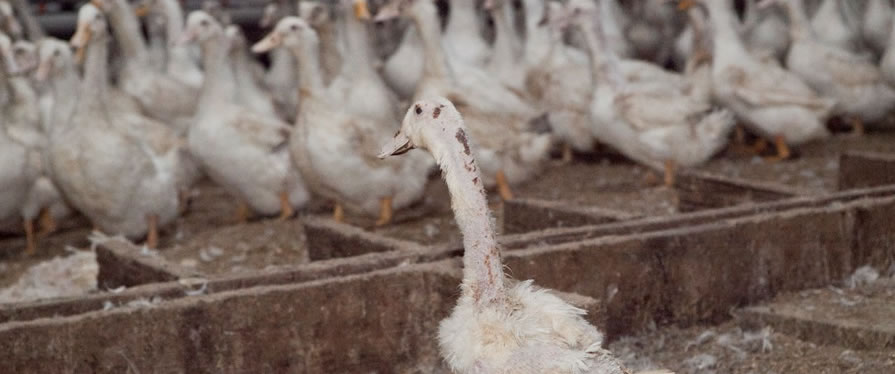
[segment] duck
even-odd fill
[[[223,28],[217,20],[204,11],[194,11],[189,14],[180,43],[198,43],[202,52],[202,64],[205,68],[205,78],[195,118],[189,129],[187,137],[189,148],[203,166],[208,176],[238,200],[236,215],[238,221],[245,222],[252,213],[268,216],[279,214],[281,221],[290,218],[311,199],[300,173],[289,159],[289,138],[292,128],[275,116],[260,114],[234,101],[236,86],[233,73],[227,60],[229,44]]]
[[[689,94],[650,83],[626,81],[619,67],[618,57],[604,46],[597,7],[588,0],[573,0],[568,3],[568,14],[573,14],[575,22],[585,36],[590,49],[592,75],[595,87],[590,106],[593,136],[616,148],[624,155],[649,167],[665,170],[665,184],[670,187],[674,185],[676,167],[694,167],[704,163],[723,147],[734,124],[733,115],[726,109],[715,109],[708,94]]]
[[[160,229],[177,218],[179,210],[177,175],[180,151],[177,146],[161,151],[145,140],[146,133],[123,123],[121,114],[108,105],[107,80],[107,61],[109,37],[106,20],[101,11],[90,2],[80,7],[76,31],[70,42],[78,51],[77,56],[84,56],[84,77],[79,88],[70,78],[60,79],[54,74],[48,78],[54,86],[54,93],[68,95],[56,97],[55,102],[77,101],[68,117],[56,116],[49,136],[48,159],[52,177],[71,205],[86,216],[98,230],[111,234],[120,234],[131,239],[146,238],[145,245],[150,248],[157,247]],[[70,63],[67,70],[66,75],[71,75],[74,68]],[[57,74],[63,69],[53,69]]]
[[[120,88],[138,101],[144,113],[175,128],[185,128],[193,114],[197,105],[198,90],[185,84],[166,73],[155,72],[149,68],[147,48],[135,13],[126,0],[92,0],[92,4],[107,16],[122,56],[123,64],[118,77],[118,83]]]
[[[0,32],[2,32],[12,39],[18,39],[22,37],[23,30],[21,25],[16,17],[14,9],[11,3],[7,0],[0,0]]]
[[[482,23],[480,18],[476,0],[449,0],[449,14],[443,37],[444,49],[454,64],[467,64],[479,68],[485,67],[491,56],[491,51],[483,36],[481,27]]]
[[[298,94],[296,84],[297,78],[295,74],[296,69],[294,56],[286,50],[278,49],[271,52],[270,59],[270,65],[263,78],[263,83],[271,92],[279,113],[285,118],[291,120],[296,118],[298,109]],[[271,2],[264,7],[261,19],[259,21],[259,27],[263,29],[272,28],[281,18],[287,14],[286,10],[276,2]]]
[[[18,17],[24,32],[23,38],[31,42],[37,42],[43,39],[46,35],[46,33],[37,19],[32,12],[31,4],[26,0],[9,0],[14,12]]]
[[[855,1],[823,0],[810,21],[811,27],[814,31],[817,39],[825,43],[833,45],[839,48],[853,52],[862,52],[861,36],[858,27],[856,26],[857,20],[851,10],[853,9],[850,3]]]
[[[774,63],[767,63],[749,53],[736,30],[737,21],[730,0],[695,0],[685,4],[684,9],[696,3],[707,9],[712,33],[712,70],[713,96],[715,101],[732,111],[739,122],[762,138],[773,140],[777,154],[767,160],[774,162],[784,160],[791,156],[790,146],[826,138],[830,135],[825,124],[836,102],[820,96],[795,74]]]
[[[299,86],[302,104],[289,144],[295,163],[307,179],[309,188],[315,193],[334,201],[333,218],[338,221],[345,220],[345,211],[376,217],[376,227],[390,224],[395,210],[407,207],[421,199],[426,185],[431,160],[422,155],[384,163],[377,162],[378,140],[394,134],[394,123],[389,127],[375,119],[346,110],[341,97],[326,89],[320,73],[319,39],[315,30],[304,20],[298,17],[286,17],[279,22],[273,31],[252,47],[254,52],[261,53],[277,48],[287,48],[295,54],[299,69]]]
[[[520,63],[523,57],[523,43],[516,31],[513,24],[515,16],[511,2],[507,0],[485,0],[484,7],[489,13],[493,21],[495,36],[492,53],[487,68],[504,85],[518,92],[525,92],[525,77],[528,67],[526,63]]]
[[[553,143],[552,135],[535,131],[531,114],[516,110],[516,106],[524,104],[502,102],[504,96],[498,96],[480,86],[493,81],[474,74],[475,70],[455,70],[441,46],[441,34],[439,30],[437,10],[432,0],[395,0],[381,8],[375,19],[382,20],[401,15],[410,18],[423,41],[424,51],[424,71],[415,94],[416,99],[437,96],[451,97],[456,105],[460,106],[470,125],[470,131],[478,140],[478,157],[482,162],[484,183],[487,188],[496,187],[503,201],[515,198],[510,185],[521,183],[537,175],[543,167]],[[489,87],[496,84],[488,83]]]
[[[339,76],[343,68],[343,57],[345,54],[345,45],[344,36],[336,23],[329,5],[316,1],[303,1],[298,4],[299,14],[306,22],[314,27],[317,32],[320,39],[320,52],[322,67],[324,75],[324,84],[328,85]]]
[[[356,115],[370,119],[385,126],[391,131],[398,122],[399,105],[398,98],[389,88],[371,63],[376,60],[370,38],[372,32],[371,25],[372,17],[369,11],[367,0],[341,0],[336,6],[342,14],[339,18],[341,29],[340,34],[343,38],[345,55],[344,62],[338,82],[332,82],[329,88],[332,94],[343,98],[342,102],[346,110]]]
[[[892,24],[886,49],[882,56],[880,63],[880,68],[884,78],[889,85],[895,87],[895,22]]]
[[[865,123],[874,124],[884,119],[895,106],[895,90],[886,83],[878,66],[867,57],[818,40],[810,24],[802,3],[796,0],[769,0],[768,4],[782,4],[790,19],[792,44],[786,59],[788,69],[798,75],[810,86],[822,95],[836,101],[838,105],[833,109],[833,114],[849,119],[858,134],[862,133]]]
[[[415,148],[425,150],[432,155],[440,167],[451,197],[451,207],[464,239],[463,272],[459,298],[450,315],[440,323],[437,336],[440,353],[454,373],[538,373],[575,374],[592,373],[619,374],[627,372],[610,352],[602,348],[603,334],[584,319],[585,311],[565,302],[548,289],[538,287],[531,281],[516,282],[505,275],[500,251],[487,202],[481,172],[477,162],[473,135],[456,107],[446,98],[434,97],[429,99],[417,101],[408,109],[398,133],[382,146],[379,158],[403,154],[414,155],[410,151]]]
[[[784,60],[790,44],[789,28],[784,15],[775,8],[759,7],[756,0],[746,0],[745,5],[745,13],[741,28],[741,33],[743,41],[749,51],[760,58],[769,57],[777,61]]]
[[[255,63],[250,54],[248,43],[240,27],[236,25],[225,26],[225,34],[227,38],[229,47],[229,58],[237,87],[235,100],[249,108],[256,113],[270,117],[277,117],[283,119],[288,119],[287,114],[278,110],[273,95],[260,85],[255,75],[256,68]]]
[[[672,55],[673,44],[668,42],[677,34],[677,13],[668,0],[640,0],[633,3],[634,9],[632,18],[625,30],[626,36],[633,48],[633,56],[663,66]]]
[[[529,67],[524,78],[525,88],[546,112],[555,137],[562,142],[562,162],[567,163],[573,161],[573,152],[586,153],[592,152],[596,144],[596,139],[591,135],[590,104],[593,88],[592,80],[586,61],[582,62],[578,50],[564,45],[562,41],[562,31],[563,25],[560,17],[565,11],[559,2],[546,2],[546,7],[538,5],[535,0],[525,0],[524,5],[533,19],[526,19],[528,40],[524,65]],[[546,49],[534,46],[538,44],[550,46]],[[538,17],[548,22],[543,23]],[[600,6],[606,5],[602,1]]]
[[[202,86],[203,74],[197,63],[194,59],[190,48],[172,42],[182,34],[184,19],[182,8],[177,0],[144,0],[137,8],[138,14],[150,13],[156,14],[159,21],[164,27],[162,39],[173,41],[162,44],[166,58],[162,71],[166,72],[169,76],[197,91]]]
[[[868,0],[863,15],[863,21],[861,25],[861,34],[866,46],[872,50],[875,57],[880,57],[885,53],[893,23],[893,6],[890,0]]]
[[[398,48],[384,60],[382,68],[382,75],[388,85],[398,96],[402,100],[411,98],[415,92],[417,84],[422,76],[423,68],[423,52],[422,43],[416,28],[408,25],[404,30]],[[381,9],[376,15],[383,15],[381,20],[398,18],[398,8],[393,8],[384,13]]]

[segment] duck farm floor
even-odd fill
[[[567,164],[554,158],[539,177],[515,188],[513,200],[490,199],[508,272],[517,280],[531,279],[588,311],[589,320],[607,334],[607,346],[634,371],[664,368],[679,373],[895,373],[895,193],[895,133],[869,133],[859,138],[841,134],[825,142],[797,147],[793,159],[773,163],[736,144],[702,167],[678,170],[673,186],[663,186],[661,173],[634,164],[608,151],[579,156]],[[461,275],[462,240],[454,221],[445,184],[434,173],[423,201],[396,214],[393,224],[376,228],[371,219],[348,215],[344,223],[332,220],[329,202],[315,202],[293,220],[259,217],[237,223],[232,198],[208,180],[195,186],[186,214],[163,230],[159,249],[92,232],[84,217],[66,218],[55,232],[38,238],[38,253],[27,257],[20,226],[0,226],[0,358],[5,372],[24,373],[211,373],[234,372],[271,373],[447,373],[434,341],[438,325],[455,303]]]

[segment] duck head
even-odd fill
[[[179,44],[184,44],[196,42],[200,44],[210,39],[224,34],[224,30],[218,21],[210,14],[202,10],[198,10],[190,13],[187,18],[183,32],[178,41]]]
[[[26,40],[19,40],[13,43],[12,48],[13,56],[20,71],[30,72],[36,67],[38,62],[37,49],[36,45]]]
[[[315,32],[307,22],[301,18],[293,16],[289,16],[284,18],[278,22],[274,29],[266,36],[252,47],[253,53],[263,53],[282,46],[292,48],[296,48],[302,46],[302,40],[312,37],[316,37]]]
[[[400,130],[382,148],[378,157],[383,159],[389,156],[400,155],[416,148],[427,150],[438,159],[442,155],[446,155],[449,150],[453,148],[470,156],[470,144],[463,123],[462,117],[453,104],[443,96],[416,101],[408,110],[402,122]]]
[[[35,80],[40,81],[45,81],[51,76],[53,76],[67,67],[71,67],[73,60],[71,49],[68,44],[60,40],[51,38],[47,38],[40,41],[37,47],[37,56],[38,64],[34,76]]]
[[[83,61],[85,49],[90,41],[95,39],[107,37],[107,22],[105,17],[98,7],[91,2],[83,5],[80,9],[78,13],[76,31],[69,41],[72,47],[76,48],[76,54],[75,58],[77,62]]]

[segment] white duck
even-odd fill
[[[574,374],[596,373],[607,374],[623,374],[624,370],[611,353],[601,348],[604,336],[584,319],[584,311],[565,302],[548,290],[535,287],[531,281],[514,282],[505,275],[480,172],[471,148],[475,147],[460,114],[451,102],[443,98],[416,101],[407,112],[400,131],[382,149],[380,157],[402,154],[415,147],[427,150],[440,165],[451,196],[452,208],[464,240],[463,273],[460,298],[450,316],[441,322],[438,337],[441,354],[455,373]]]
[[[237,87],[235,101],[249,108],[256,113],[270,117],[278,117],[285,118],[285,113],[278,112],[273,96],[260,85],[255,76],[255,63],[250,55],[249,46],[241,29],[236,24],[225,27],[225,33],[228,39],[229,51],[229,58]]]
[[[122,90],[135,98],[140,104],[146,114],[176,127],[188,121],[195,111],[198,99],[198,90],[187,85],[167,74],[158,73],[149,68],[147,48],[135,13],[126,0],[92,0],[91,3],[107,15],[124,61],[118,82]]]
[[[760,9],[757,5],[757,0],[747,0],[746,5],[746,11],[741,30],[744,42],[750,52],[757,56],[771,56],[778,61],[783,61],[790,45],[789,29],[784,15],[774,8],[768,8]]]
[[[12,38],[17,39],[21,37],[23,30],[21,25],[15,15],[14,9],[11,3],[7,0],[0,0],[0,31]]]
[[[253,51],[260,53],[281,46],[292,50],[299,63],[299,81],[302,105],[290,142],[293,158],[313,191],[336,202],[334,218],[338,220],[344,219],[344,209],[372,216],[378,215],[377,225],[390,224],[394,209],[402,209],[422,198],[431,161],[424,157],[416,157],[384,163],[376,162],[377,141],[394,133],[394,128],[375,119],[359,115],[344,109],[341,99],[326,89],[320,76],[319,40],[315,31],[303,20],[297,17],[288,17],[281,20],[272,32],[253,47]]]
[[[795,74],[781,68],[778,64],[762,62],[747,51],[736,30],[737,21],[729,0],[695,0],[708,10],[713,36],[713,69],[712,76],[714,97],[717,102],[734,112],[740,122],[764,138],[773,140],[778,152],[775,161],[790,157],[789,145],[796,145],[830,136],[824,124],[835,102],[818,96],[810,87]]]
[[[856,24],[858,20],[854,18],[855,14],[852,14],[853,6],[850,4],[856,2],[852,0],[845,1],[837,0],[823,0],[820,6],[814,14],[810,21],[811,27],[814,31],[818,40],[852,52],[858,52],[862,50],[860,30]]]
[[[197,90],[202,87],[203,73],[194,59],[190,48],[173,42],[182,34],[184,17],[180,3],[176,0],[143,0],[138,9],[138,13],[150,12],[159,15],[165,28],[165,36],[170,43],[166,43],[166,61],[164,71],[173,78]]]
[[[146,246],[155,247],[158,241],[158,229],[176,218],[178,211],[178,197],[177,172],[180,148],[172,147],[161,154],[145,140],[146,132],[120,123],[121,115],[107,105],[107,72],[108,36],[105,19],[97,8],[88,3],[81,7],[78,16],[78,26],[71,43],[79,49],[80,56],[86,48],[84,79],[79,89],[68,87],[54,89],[56,93],[67,93],[71,96],[54,98],[58,104],[77,98],[77,103],[71,115],[54,122],[50,135],[49,160],[52,176],[71,204],[89,218],[99,230],[112,234],[122,234],[130,238],[146,237]],[[71,79],[57,80],[55,76],[50,78],[54,85],[71,84]]]
[[[316,1],[303,1],[299,3],[299,15],[309,24],[315,28],[320,40],[320,53],[322,66],[322,70],[324,74],[324,84],[328,85],[339,76],[343,68],[343,55],[345,55],[344,44],[344,36],[336,23],[332,14],[330,5]],[[342,0],[334,2],[337,3]]]
[[[423,52],[422,43],[416,28],[411,25],[406,27],[399,46],[384,62],[382,72],[384,78],[386,82],[396,93],[402,99],[406,99],[412,97],[416,89],[417,84],[422,76],[423,68]]]
[[[188,140],[190,149],[204,167],[209,176],[240,201],[236,216],[243,222],[248,218],[249,208],[263,215],[279,214],[281,219],[291,217],[297,208],[304,206],[310,198],[300,175],[290,160],[288,146],[291,127],[274,116],[256,113],[233,101],[237,87],[228,60],[228,41],[220,24],[211,16],[203,11],[194,11],[188,16],[184,33],[179,43],[197,42],[201,46],[205,78],[195,120],[188,132]]]
[[[787,67],[793,72],[797,74],[822,95],[838,102],[833,113],[850,119],[859,134],[863,131],[863,123],[876,123],[886,117],[895,106],[895,90],[886,83],[879,68],[865,56],[861,56],[838,47],[818,40],[808,21],[807,15],[800,0],[767,0],[763,5],[774,3],[782,3],[790,19],[792,44],[787,57]]]
[[[889,36],[888,44],[880,62],[880,67],[884,77],[891,86],[895,87],[895,22],[893,22],[891,28]]]
[[[868,0],[864,12],[861,32],[866,45],[872,50],[876,56],[880,56],[886,51],[893,21],[893,6],[890,0]]]
[[[725,110],[713,110],[709,95],[689,95],[654,84],[625,81],[619,66],[618,57],[605,46],[596,5],[588,0],[571,0],[568,5],[568,12],[573,15],[590,47],[592,75],[596,85],[590,109],[593,122],[593,136],[614,147],[629,157],[648,166],[665,170],[665,183],[669,186],[674,185],[674,172],[677,166],[693,167],[705,162],[726,144],[727,137],[734,124],[732,114]]]
[[[265,75],[263,80],[266,86],[270,88],[279,112],[287,119],[294,119],[298,112],[298,94],[295,81],[297,83],[295,60],[294,56],[286,50],[274,50],[270,56],[270,66]],[[265,29],[273,27],[279,19],[286,15],[286,10],[273,1],[265,6],[259,26]]]
[[[530,117],[513,110],[500,110],[500,108],[510,108],[514,105],[498,101],[490,93],[476,90],[484,82],[485,78],[454,71],[442,47],[437,12],[433,0],[396,0],[382,8],[376,18],[381,20],[404,14],[409,17],[417,28],[423,41],[424,51],[424,70],[416,94],[417,99],[435,96],[453,97],[464,112],[472,134],[479,141],[477,157],[482,164],[485,185],[489,187],[496,185],[501,196],[504,200],[513,198],[510,184],[522,182],[536,175],[542,166],[552,143],[549,135],[530,132]]]
[[[490,60],[488,64],[488,70],[504,85],[518,92],[525,92],[525,77],[529,66],[520,60],[523,58],[523,42],[516,31],[513,24],[515,17],[511,1],[505,0],[486,0],[483,7],[490,12],[494,24],[495,38]]]
[[[449,0],[449,15],[443,38],[444,47],[452,63],[461,63],[480,68],[485,67],[490,58],[490,49],[484,39],[481,28],[481,22],[475,0]]]

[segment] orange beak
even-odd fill
[[[274,31],[269,34],[264,38],[252,46],[252,51],[255,53],[264,53],[269,51],[275,48],[280,46],[282,42],[281,38],[278,32]]]
[[[356,18],[360,20],[371,20],[371,15],[369,11],[368,6],[367,0],[355,0],[354,5],[354,13]]]
[[[87,24],[80,24],[77,28],[75,34],[71,37],[70,42],[71,45],[76,48],[76,52],[75,59],[77,63],[83,62],[85,50],[88,43],[91,37],[91,31]]]
[[[682,11],[688,9],[694,5],[694,4],[693,0],[680,0],[678,4],[678,9]]]

